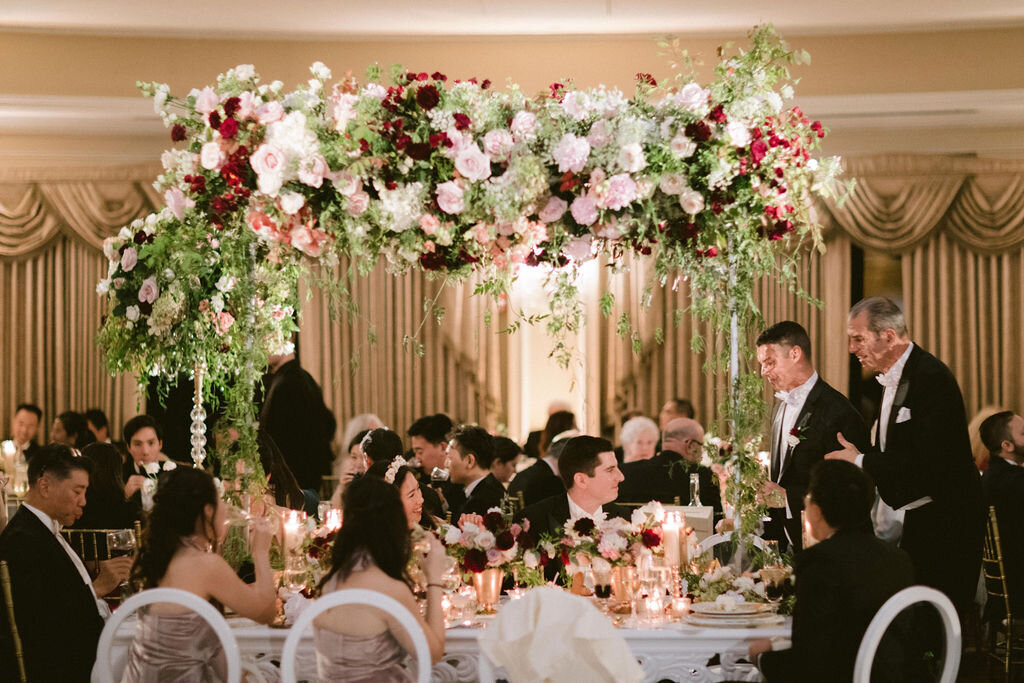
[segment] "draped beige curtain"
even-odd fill
[[[327,295],[314,288],[304,306],[300,322],[299,349],[302,364],[323,387],[326,402],[339,420],[339,439],[348,420],[360,413],[374,413],[401,435],[420,416],[443,411],[454,419],[495,428],[506,422],[508,346],[507,335],[498,335],[505,317],[486,296],[471,296],[472,284],[442,286],[441,280],[430,280],[417,271],[395,277],[380,264],[368,277],[355,276],[348,285],[357,313],[343,311],[333,320]],[[425,311],[425,302],[435,302],[445,310],[440,324]],[[489,328],[483,322],[488,311],[493,321]],[[417,340],[403,345],[403,340],[418,333]],[[422,343],[422,357],[412,347]]]
[[[114,434],[139,408],[135,382],[130,376],[111,377],[94,339],[102,318],[101,301],[95,291],[97,281],[106,274],[106,261],[101,252],[103,239],[135,218],[145,216],[155,205],[155,192],[148,186],[156,171],[148,165],[140,168],[8,171],[0,175],[0,302],[4,331],[0,338],[0,414],[5,422],[21,402],[37,403],[45,412],[38,439],[46,442],[50,424],[59,412],[99,407],[107,413]]]

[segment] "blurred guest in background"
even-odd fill
[[[16,451],[24,455],[27,460],[31,458],[39,447],[36,440],[42,416],[42,411],[38,406],[28,403],[23,403],[18,405],[12,418],[10,435],[9,439],[13,442]]]
[[[105,443],[92,443],[82,450],[82,456],[92,461],[92,471],[85,505],[82,515],[73,526],[82,529],[125,529],[132,528],[136,519],[141,519],[141,508],[138,504],[138,496],[128,500],[125,493],[122,456],[115,446]]]
[[[620,439],[623,449],[623,464],[652,458],[655,454],[655,449],[660,435],[657,423],[647,417],[639,416],[630,419],[623,425],[620,435]]]
[[[456,520],[463,514],[475,514],[484,515],[491,507],[500,507],[505,491],[504,487],[490,471],[495,454],[493,437],[483,428],[475,425],[462,425],[453,431],[449,444],[447,461],[452,481],[465,487],[466,502],[461,508],[452,511],[452,520]]]
[[[101,409],[95,408],[87,410],[84,414],[88,428],[98,443],[111,443],[107,416]]]
[[[998,413],[1004,412],[1006,409],[998,406],[990,405],[982,408],[977,412],[968,424],[968,432],[970,439],[972,454],[976,466],[979,471],[983,472],[987,469],[990,455],[989,449],[984,442],[981,436],[980,431],[981,424],[988,418]]]
[[[522,449],[516,442],[509,438],[497,435],[494,439],[494,459],[489,470],[501,484],[507,486],[516,474],[516,466],[522,453]]]
[[[987,418],[980,426],[981,437],[990,453],[988,467],[982,477],[982,482],[986,506],[995,506],[997,517],[1001,546],[1011,608],[1015,621],[1018,614],[1024,613],[1024,466],[1024,418],[1009,411],[1002,411]],[[988,600],[985,606],[986,616],[990,618],[1004,618],[1005,606],[1002,600]]]
[[[668,423],[674,419],[682,417],[693,419],[696,417],[694,406],[690,400],[685,398],[671,398],[663,405],[659,414],[659,426],[663,431]]]
[[[50,437],[50,442],[74,448],[80,449],[96,440],[88,428],[87,421],[82,414],[72,411],[66,411],[57,416],[51,428]]]

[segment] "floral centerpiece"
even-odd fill
[[[459,525],[445,525],[442,530],[442,539],[448,554],[456,559],[464,575],[479,573],[491,568],[497,568],[503,571],[510,571],[523,563],[523,554],[536,548],[536,540],[529,530],[529,523],[525,521],[521,524],[512,520],[511,516],[502,512],[500,508],[492,508],[483,516],[480,524],[465,520]]]
[[[661,524],[664,514],[661,504],[655,501],[633,511],[630,520],[613,517],[598,521],[585,517],[574,521],[566,520],[558,550],[568,576],[572,577],[577,567],[593,566],[599,568],[605,567],[632,566],[643,553],[661,553],[662,535]]]

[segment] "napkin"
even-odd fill
[[[530,590],[522,599],[504,604],[493,624],[478,637],[481,650],[508,673],[512,683],[531,681],[585,682],[598,681],[638,683],[643,679],[643,671],[624,639],[609,620],[586,599],[557,589],[541,587]]]

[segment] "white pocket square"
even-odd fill
[[[911,412],[909,408],[905,407],[901,407],[898,412],[896,419],[896,424],[906,422],[911,420]]]

